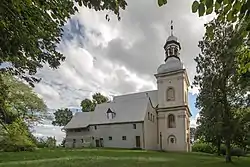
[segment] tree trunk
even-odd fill
[[[218,137],[217,144],[217,153],[219,157],[221,153],[221,141],[220,137]]]
[[[227,164],[228,163],[232,162],[231,155],[231,149],[230,140],[228,139],[226,139],[226,158],[225,156],[226,160]]]

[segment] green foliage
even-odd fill
[[[217,153],[217,149],[216,148],[212,143],[200,142],[196,142],[192,147],[192,151],[195,152],[200,152],[212,154],[216,154]],[[245,156],[246,154],[246,152],[242,149],[238,147],[232,147],[231,152],[231,156]],[[226,147],[225,145],[221,145],[220,153],[223,155],[226,155]]]
[[[92,100],[88,99],[86,99],[82,100],[81,105],[82,110],[83,112],[87,112],[94,111],[95,108],[97,104],[105,103],[108,102],[109,99],[101,94],[102,93],[96,93],[92,95]]]
[[[242,148],[247,149],[247,146],[250,146],[250,108],[243,108],[236,110],[234,113],[234,120],[237,127],[238,125],[238,128],[234,135],[233,142],[234,140],[234,143]]]
[[[250,120],[243,121],[246,117],[242,115],[243,111],[247,110],[247,92],[249,91],[249,87],[241,76],[237,71],[239,67],[236,62],[238,54],[238,49],[246,47],[246,39],[241,35],[241,31],[233,26],[233,24],[223,22],[216,19],[206,25],[206,27],[212,26],[214,29],[214,38],[210,38],[207,33],[204,37],[203,40],[198,43],[202,54],[195,58],[197,65],[196,69],[197,73],[194,84],[200,87],[200,92],[197,98],[196,106],[200,109],[200,117],[198,121],[199,126],[197,128],[197,135],[204,137],[205,141],[210,142],[219,148],[222,141],[224,141],[227,149],[227,160],[231,161],[231,143],[237,139],[241,142],[247,131],[247,125]]]
[[[229,22],[234,22],[237,20],[232,18],[237,18],[240,19],[249,17],[250,11],[249,4],[250,6],[250,1],[248,0],[223,0],[225,1],[219,0],[200,0],[200,2],[196,1],[193,2],[192,9],[196,9],[196,10],[192,10],[193,13],[196,13],[197,11],[197,6],[202,4],[206,4],[203,6],[205,7],[204,10],[211,10],[218,14],[220,18],[224,21],[225,20]],[[215,7],[214,9],[212,8]],[[198,15],[201,16],[203,15]],[[208,14],[210,14],[209,12]]]
[[[3,78],[4,82],[4,84],[8,86],[8,97],[5,102],[7,106],[9,111],[21,118],[31,123],[37,121],[39,121],[42,117],[43,113],[45,113],[47,108],[43,100],[39,97],[38,96],[30,86],[26,84],[14,77],[10,75],[5,74]],[[36,114],[39,113],[40,115]]]
[[[59,109],[55,112],[54,113],[55,119],[56,120],[52,121],[52,125],[57,126],[63,126],[67,125],[68,122],[72,119],[73,115],[72,111],[70,109],[66,108],[64,109]]]
[[[248,75],[249,75],[250,71],[250,48],[239,48],[238,50],[238,54],[237,61],[239,65],[239,73],[244,74],[248,73]],[[249,78],[247,79],[250,79],[250,76],[247,77]]]
[[[192,147],[192,151],[195,152],[200,152],[214,154],[216,152],[216,148],[210,143],[206,143],[196,142]]]
[[[85,99],[81,101],[81,104],[82,112],[87,112],[94,111],[95,107],[95,103],[94,103],[89,99]]]
[[[124,9],[127,5],[125,0],[71,0],[63,0],[65,1],[57,0],[50,1],[38,0],[34,1],[26,0],[19,1],[7,0],[2,0],[0,4],[0,64],[7,62],[11,63],[11,66],[6,69],[13,74],[19,76],[29,82],[33,86],[33,82],[37,82],[40,80],[34,76],[38,68],[42,68],[46,62],[51,68],[58,68],[60,64],[65,58],[62,54],[55,50],[58,44],[63,33],[62,27],[67,21],[78,9],[77,5],[87,7],[96,11],[105,10],[111,10],[120,20],[120,9]],[[107,14],[106,19],[109,19]]]
[[[6,124],[7,123],[8,124],[14,121],[16,118],[12,113],[6,112],[7,108],[6,103],[6,101],[8,97],[8,88],[4,82],[3,78],[4,78],[3,74],[1,72],[0,75],[0,126],[1,124],[3,128],[5,123]]]
[[[17,78],[10,75],[6,73],[1,73],[0,79],[1,97],[0,104],[1,102],[0,111],[0,118],[3,123],[9,124],[13,122],[16,118],[21,118],[31,124],[40,120],[46,112],[46,108],[47,108],[43,100],[34,92],[30,86],[17,79]]]
[[[37,145],[38,148],[55,148],[56,146],[56,141],[55,137],[47,137],[46,139],[42,138],[38,138],[37,141],[36,145]]]
[[[207,15],[213,13],[211,12],[215,12],[216,14],[217,19],[222,22],[233,23],[237,24],[236,25],[236,29],[240,30],[241,35],[247,38],[248,38],[248,48],[245,47],[240,49],[240,52],[238,56],[239,71],[237,71],[241,74],[243,74],[247,72],[250,72],[250,57],[249,48],[250,40],[249,42],[250,32],[250,0],[200,0],[200,2],[196,1],[193,2],[192,7],[192,12],[194,13],[198,13],[199,16],[203,16],[205,14]],[[216,29],[217,28],[212,25],[208,26],[206,26],[206,32],[209,37],[213,39]]]
[[[158,0],[158,4],[160,7],[166,4],[167,4],[167,0]]]
[[[36,149],[36,145],[35,144],[29,136],[29,133],[25,124],[21,119],[17,119],[16,121],[10,124],[5,126],[6,128],[6,130],[2,131],[1,137],[2,135],[2,139],[0,142],[0,148],[4,151],[9,151],[13,152],[22,151],[32,151]]]
[[[199,6],[199,2],[198,1],[194,1],[192,5],[192,12],[194,13],[198,11]]]
[[[231,156],[235,156],[239,157],[242,156],[246,156],[246,152],[242,149],[237,147],[233,147],[231,150]],[[221,149],[221,153],[222,155],[226,155],[226,147],[223,145]]]
[[[93,103],[99,104],[103,103],[108,102],[109,99],[100,93],[95,93],[95,95],[94,93],[92,97],[93,99]]]

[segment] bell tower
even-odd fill
[[[176,36],[174,36],[173,29],[173,21],[171,21],[171,33],[169,37],[168,37],[164,46],[165,54],[165,62],[158,67],[157,72],[155,76],[157,80],[158,96],[158,106],[157,110],[158,114],[158,126],[159,134],[161,134],[159,138],[161,144],[160,149],[171,151],[190,151],[190,120],[191,114],[188,105],[188,87],[190,86],[188,76],[185,68],[180,58],[181,45]]]

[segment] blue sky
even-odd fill
[[[165,56],[163,47],[167,38],[170,34],[170,20],[174,20],[174,34],[180,42],[182,47],[180,54],[180,58],[186,68],[189,78],[191,84],[194,78],[196,65],[194,59],[199,53],[198,42],[204,34],[204,23],[208,22],[213,17],[199,17],[191,12],[191,7],[193,0],[181,0],[169,1],[167,5],[159,8],[155,0],[135,0],[128,0],[129,5],[125,11],[121,12],[122,21],[117,21],[117,18],[110,13],[111,20],[109,22],[105,20],[106,11],[98,12],[85,8],[80,8],[79,12],[70,19],[64,28],[64,34],[61,42],[57,50],[66,56],[66,60],[62,64],[59,69],[53,70],[46,66],[42,69],[38,71],[37,76],[43,79],[34,89],[45,102],[50,109],[55,109],[69,107],[79,107],[82,99],[91,97],[93,93],[100,92],[109,97],[113,96],[156,89],[156,81],[154,76],[160,64],[164,63]],[[35,128],[37,136],[56,136],[59,141],[64,136],[59,127],[52,126],[50,121],[45,120],[44,124],[40,125]],[[189,106],[193,115],[191,120],[191,124],[195,124],[198,112],[194,103],[199,89],[189,89]]]

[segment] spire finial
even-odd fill
[[[173,20],[171,20],[171,35],[173,35]]]

